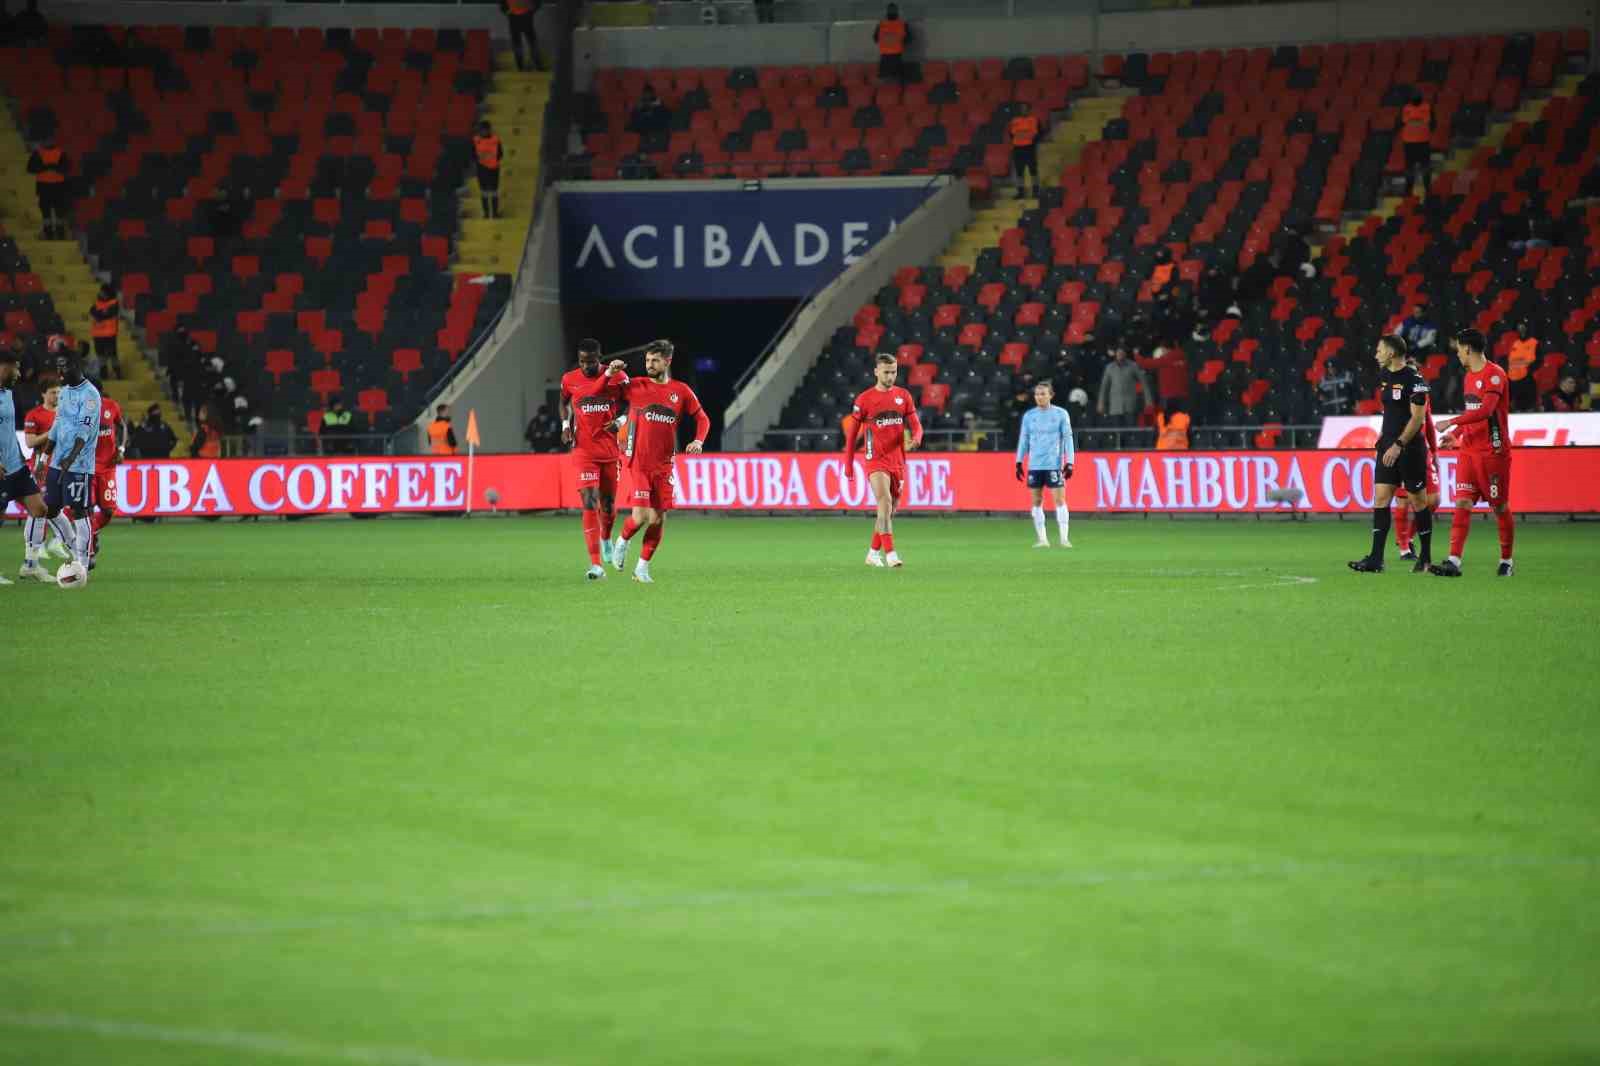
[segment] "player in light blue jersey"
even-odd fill
[[[18,437],[17,415],[12,387],[20,375],[17,354],[9,348],[0,349],[0,515],[12,501],[17,502],[31,518],[41,518],[45,513],[45,507],[33,476],[25,463]],[[10,584],[10,580],[0,577],[0,585]]]
[[[1034,388],[1035,407],[1026,412],[1022,419],[1016,456],[1016,476],[1019,481],[1026,480],[1032,496],[1032,517],[1037,539],[1034,548],[1050,547],[1047,536],[1044,500],[1047,493],[1053,493],[1061,546],[1071,548],[1065,483],[1072,475],[1075,456],[1074,440],[1068,411],[1052,404],[1054,389],[1050,381],[1041,381]]]
[[[56,355],[55,366],[63,382],[55,418],[47,445],[53,459],[46,480],[45,511],[53,524],[69,506],[73,514],[72,535],[68,542],[74,558],[62,566],[55,577],[59,588],[78,588],[87,583],[89,555],[92,542],[91,516],[93,509],[92,481],[100,421],[101,396],[95,386],[84,376],[77,352],[65,349]],[[34,533],[39,543],[29,545],[30,554],[43,545],[41,528]]]

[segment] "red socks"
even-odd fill
[[[592,565],[600,565],[600,531],[598,515],[594,510],[584,510],[582,514],[583,520],[583,537]]]
[[[643,538],[640,554],[640,558],[645,561],[649,561],[652,557],[662,538],[664,527],[664,523],[657,523],[647,529]]]
[[[883,551],[888,552],[893,552],[894,548],[893,537],[892,533],[883,533],[880,537],[881,546]]]
[[[882,534],[875,530],[872,536],[870,544],[871,550],[876,551],[881,549]]]
[[[1513,515],[1508,509],[1496,514],[1501,551],[1501,560],[1512,560],[1515,529]]]
[[[624,523],[621,535],[624,540],[630,540],[637,531],[639,526],[631,516]]]
[[[1450,556],[1457,559],[1461,557],[1468,534],[1470,530],[1471,516],[1470,508],[1464,507],[1456,507],[1452,521],[1450,535]]]
[[[615,509],[611,510],[602,510],[598,512],[600,521],[600,534],[602,540],[610,540],[612,535],[616,514]]]
[[[1396,548],[1402,552],[1409,548],[1413,533],[1412,515],[1409,506],[1404,503],[1394,508],[1393,517],[1393,524]]]
[[[101,530],[108,524],[112,517],[112,512],[97,508],[94,512],[91,518],[91,529],[95,534]]]

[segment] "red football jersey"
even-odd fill
[[[586,376],[580,368],[565,373],[561,380],[561,395],[572,407],[574,441],[572,449],[575,455],[589,460],[608,461],[618,458],[620,451],[616,433],[605,427],[623,413],[622,388],[617,379],[601,373],[593,378]]]
[[[629,466],[637,471],[654,472],[669,469],[676,450],[678,424],[686,417],[694,417],[696,425],[695,439],[703,441],[710,428],[710,420],[693,391],[681,382],[670,380],[660,384],[648,377],[624,378],[623,392],[630,406],[626,451]]]
[[[879,464],[903,465],[905,461],[905,434],[908,427],[920,443],[922,430],[914,399],[907,389],[897,386],[883,390],[874,385],[857,396],[852,409],[852,417],[856,424],[855,434],[863,438],[862,450],[866,461]],[[853,456],[856,444],[853,439],[847,446],[847,455]]]
[[[1508,376],[1504,370],[1493,362],[1487,362],[1481,370],[1467,373],[1463,384],[1464,406],[1467,415],[1491,407],[1487,418],[1460,425],[1458,436],[1458,447],[1464,451],[1498,455],[1506,453],[1509,447],[1508,412]]]
[[[119,404],[115,400],[108,397],[102,397],[101,402],[99,431],[96,445],[95,466],[97,472],[106,472],[114,468],[117,449],[118,428],[122,422],[123,414]]]
[[[40,404],[28,412],[24,418],[23,427],[25,432],[33,435],[48,434],[55,419],[55,411]],[[34,450],[34,468],[36,472],[41,472],[49,468],[49,454],[41,450]]]

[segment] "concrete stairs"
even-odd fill
[[[7,108],[0,108],[6,117],[0,124],[0,199],[0,215],[21,252],[44,285],[69,334],[80,340],[90,339],[91,321],[89,311],[96,299],[102,279],[96,276],[77,241],[47,241],[41,238],[42,220],[38,209],[33,180],[26,172],[28,150]],[[104,390],[120,403],[130,420],[142,418],[144,410],[152,403],[159,404],[168,423],[178,428],[184,424],[179,409],[166,398],[154,368],[141,351],[129,319],[125,316],[118,334],[118,356],[124,379],[104,381]]]
[[[500,218],[484,219],[476,181],[470,178],[460,197],[461,236],[452,269],[455,273],[516,275],[531,218],[529,213],[540,178],[539,170],[545,105],[549,97],[551,76],[548,72],[517,72],[511,52],[502,48],[496,54],[492,86],[484,100],[480,118],[489,122],[502,141],[504,153],[499,194]]]

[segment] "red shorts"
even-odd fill
[[[1511,482],[1511,464],[1509,454],[1459,452],[1456,467],[1456,489],[1458,498],[1475,496],[1495,507],[1509,502]]]
[[[117,484],[114,471],[104,471],[96,470],[92,482],[92,498],[96,506],[109,513],[115,512],[117,503]]]
[[[623,503],[631,507],[646,507],[659,511],[671,510],[674,506],[674,471],[669,467],[653,473],[630,468]]]
[[[868,463],[864,467],[865,473],[869,483],[873,475],[877,473],[886,473],[890,479],[890,497],[897,505],[901,502],[905,483],[905,467],[878,463]]]
[[[594,459],[574,454],[573,459],[576,470],[576,485],[579,491],[592,488],[597,489],[602,497],[615,497],[620,471],[620,459]]]

